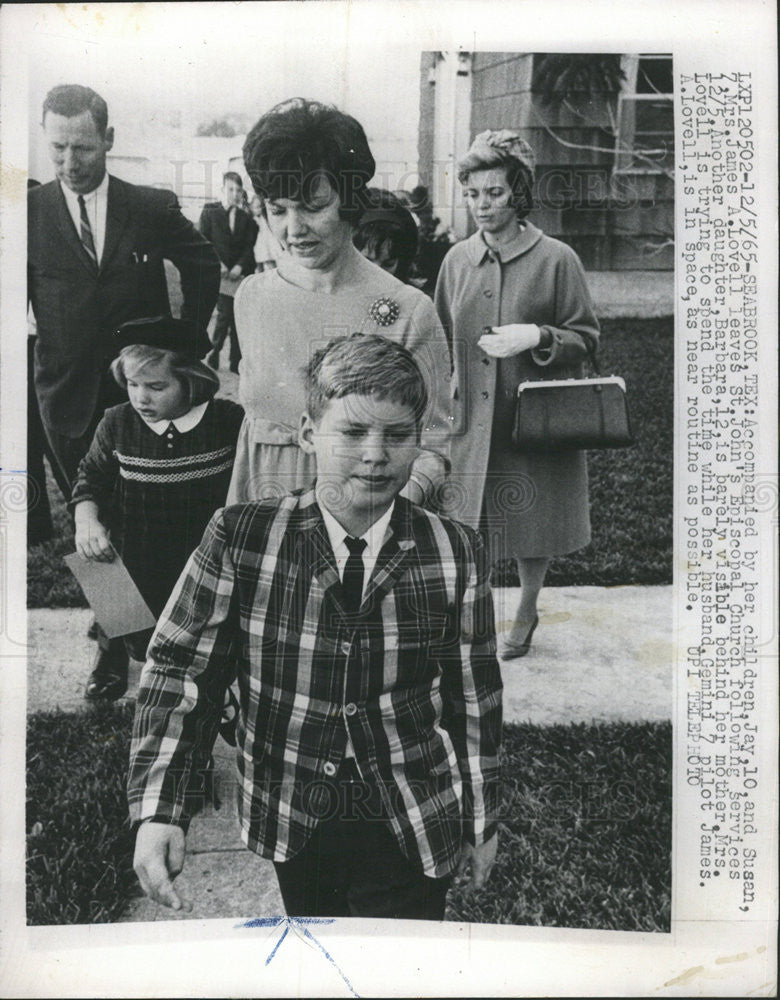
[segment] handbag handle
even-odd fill
[[[580,334],[585,341],[588,358],[590,362],[593,371],[597,376],[601,376],[600,367],[597,360],[596,352],[596,348],[590,338],[583,334]]]

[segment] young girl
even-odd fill
[[[236,441],[243,416],[242,408],[231,401],[213,398],[219,387],[218,375],[193,354],[194,330],[189,322],[162,316],[126,322],[116,334],[121,351],[111,367],[115,380],[128,391],[129,402],[107,410],[81,463],[71,503],[74,508],[76,549],[83,558],[109,562],[116,548],[153,614],[159,616],[191,552],[195,549],[213,512],[224,505],[234,461]],[[125,640],[130,656],[143,660],[150,633],[136,633]],[[127,674],[106,687],[104,677],[101,696],[111,700],[125,693]]]

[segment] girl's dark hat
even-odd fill
[[[198,334],[195,324],[188,320],[159,315],[151,317],[144,317],[125,322],[114,332],[118,350],[128,346],[139,344],[198,357]]]

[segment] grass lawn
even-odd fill
[[[26,825],[27,837],[27,924],[105,923],[118,919],[138,884],[132,868],[133,843],[129,826],[125,790],[133,707],[109,705],[78,713],[41,713],[28,716]]]
[[[457,886],[451,891],[446,918],[460,921],[668,932],[670,924],[671,862],[671,727],[667,724],[615,724],[543,727],[507,725],[504,730],[503,771],[504,783],[497,864],[487,888],[468,897]],[[124,795],[131,717],[129,706],[112,706],[84,713],[31,715],[28,726],[27,841],[28,924],[105,923],[119,918],[130,899],[140,893],[132,869],[132,846]]]
[[[673,395],[673,319],[669,318],[642,320],[608,320],[603,323],[603,348],[599,359],[603,374],[620,373],[626,381],[637,445],[629,449],[590,452],[590,492],[593,541],[588,547],[571,555],[553,559],[547,579],[548,586],[593,585],[659,584],[672,582]],[[85,606],[84,596],[62,561],[62,555],[74,550],[70,521],[57,488],[49,478],[49,489],[57,537],[28,551],[28,607]],[[497,566],[493,579],[496,585],[515,586],[519,583],[514,565]]]
[[[447,919],[471,922],[666,932],[670,931],[671,887],[672,730],[670,724],[618,724],[554,726],[508,725],[504,727],[502,807],[497,862],[489,885],[481,892],[470,896],[455,887],[448,900]]]

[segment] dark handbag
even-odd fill
[[[594,351],[589,344],[589,357],[597,377],[541,381],[525,381],[518,386],[513,435],[513,442],[520,452],[544,453],[572,449],[602,449],[626,447],[634,444],[629,415],[624,380],[618,376],[603,377],[599,375]]]

